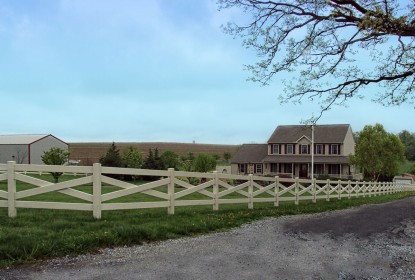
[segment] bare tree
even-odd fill
[[[247,16],[247,24],[230,23],[224,28],[226,32],[234,36],[244,38],[243,43],[247,48],[255,48],[260,59],[256,64],[246,66],[253,73],[251,80],[267,85],[274,76],[285,71],[297,71],[298,76],[285,84],[285,93],[280,97],[282,102],[290,101],[301,102],[304,98],[320,100],[321,114],[335,104],[344,104],[352,97],[363,97],[362,90],[367,87],[376,85],[377,94],[372,99],[385,105],[398,105],[406,102],[410,103],[414,99],[415,77],[415,0],[291,0],[269,1],[243,0],[219,0],[219,9],[234,8],[242,8]],[[363,49],[370,59],[371,63],[359,61],[359,53]]]
[[[18,147],[17,149],[16,147],[16,153],[17,157],[16,158],[16,162],[19,164],[23,164],[27,158],[28,156],[28,152],[26,150],[22,150],[22,149]]]

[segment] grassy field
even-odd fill
[[[4,267],[32,263],[49,258],[90,252],[95,253],[99,248],[139,244],[149,242],[226,230],[263,218],[306,213],[313,213],[347,208],[369,203],[380,203],[408,196],[411,193],[399,193],[386,196],[382,196],[326,201],[321,199],[315,203],[301,201],[297,207],[293,202],[281,203],[277,209],[270,203],[255,204],[255,209],[249,210],[246,204],[234,205],[221,205],[219,211],[212,211],[212,206],[182,207],[177,207],[174,215],[167,215],[167,209],[152,209],[104,211],[101,220],[94,220],[91,212],[60,210],[28,209],[17,209],[18,215],[13,219],[7,218],[7,208],[0,208],[0,267]],[[29,200],[79,202],[74,198],[69,198],[62,194],[55,193],[40,195]],[[152,198],[137,194],[132,196],[118,199],[120,201],[152,200]],[[30,188],[27,184],[19,183],[18,190]],[[109,192],[116,189],[105,185],[103,192]],[[90,192],[91,186],[81,186],[80,189]],[[4,190],[7,186],[2,181],[0,188]],[[188,199],[199,198],[197,193]],[[63,180],[71,179],[67,175]],[[52,180],[51,176],[46,179]]]
[[[415,164],[415,161],[407,161],[406,163],[401,165],[400,168],[399,172],[400,174],[405,173]]]

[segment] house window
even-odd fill
[[[287,144],[286,147],[286,154],[293,154],[293,144]]]
[[[255,164],[255,173],[261,173],[262,175],[263,165],[261,164]]]
[[[292,164],[285,164],[285,173],[293,173],[292,170]]]
[[[307,149],[309,149],[309,145],[300,145],[300,154],[309,154],[309,150]]]
[[[330,175],[339,175],[340,173],[340,166],[337,164],[331,164],[333,165],[329,165],[329,171]]]
[[[246,165],[244,164],[239,164],[239,173],[243,173],[243,175],[246,171]]]
[[[271,173],[277,173],[278,171],[278,164],[276,163],[271,163]]]
[[[324,149],[323,144],[316,144],[316,149],[315,154],[319,154],[320,155],[324,154],[324,150],[322,149]]]
[[[278,144],[272,144],[272,154],[280,154],[280,145]]]
[[[337,144],[331,144],[330,148],[331,154],[336,155],[340,154],[339,147],[339,145]]]
[[[314,167],[314,171],[315,175],[320,175],[324,174],[324,165],[322,164],[315,164]]]

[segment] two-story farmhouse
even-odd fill
[[[314,126],[314,134],[311,126],[293,125],[278,126],[266,144],[250,144],[242,145],[238,151],[231,160],[233,174],[252,174],[269,175],[285,177],[291,177],[310,178],[312,173],[311,166],[313,161],[314,165],[314,178],[322,175],[339,178],[349,178],[355,176],[354,170],[349,163],[349,155],[354,154],[355,150],[355,142],[351,127],[349,124],[339,124],[337,125],[318,125]]]

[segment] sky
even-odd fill
[[[239,10],[219,10],[215,0],[42,0],[0,0],[0,134],[51,134],[67,142],[170,142],[224,144],[265,143],[278,125],[296,125],[319,113],[319,104],[310,102],[297,105],[279,103],[278,96],[283,93],[282,75],[278,75],[268,87],[247,80],[251,74],[243,66],[257,61],[255,51],[242,46],[242,40],[223,33],[221,26],[244,17]],[[350,124],[355,132],[367,125],[382,124],[388,132],[397,133],[405,129],[415,133],[414,104],[405,104],[398,107],[385,107],[372,101],[370,97],[373,92],[366,92],[367,98],[354,100],[345,107],[335,107],[323,115],[318,124]]]

